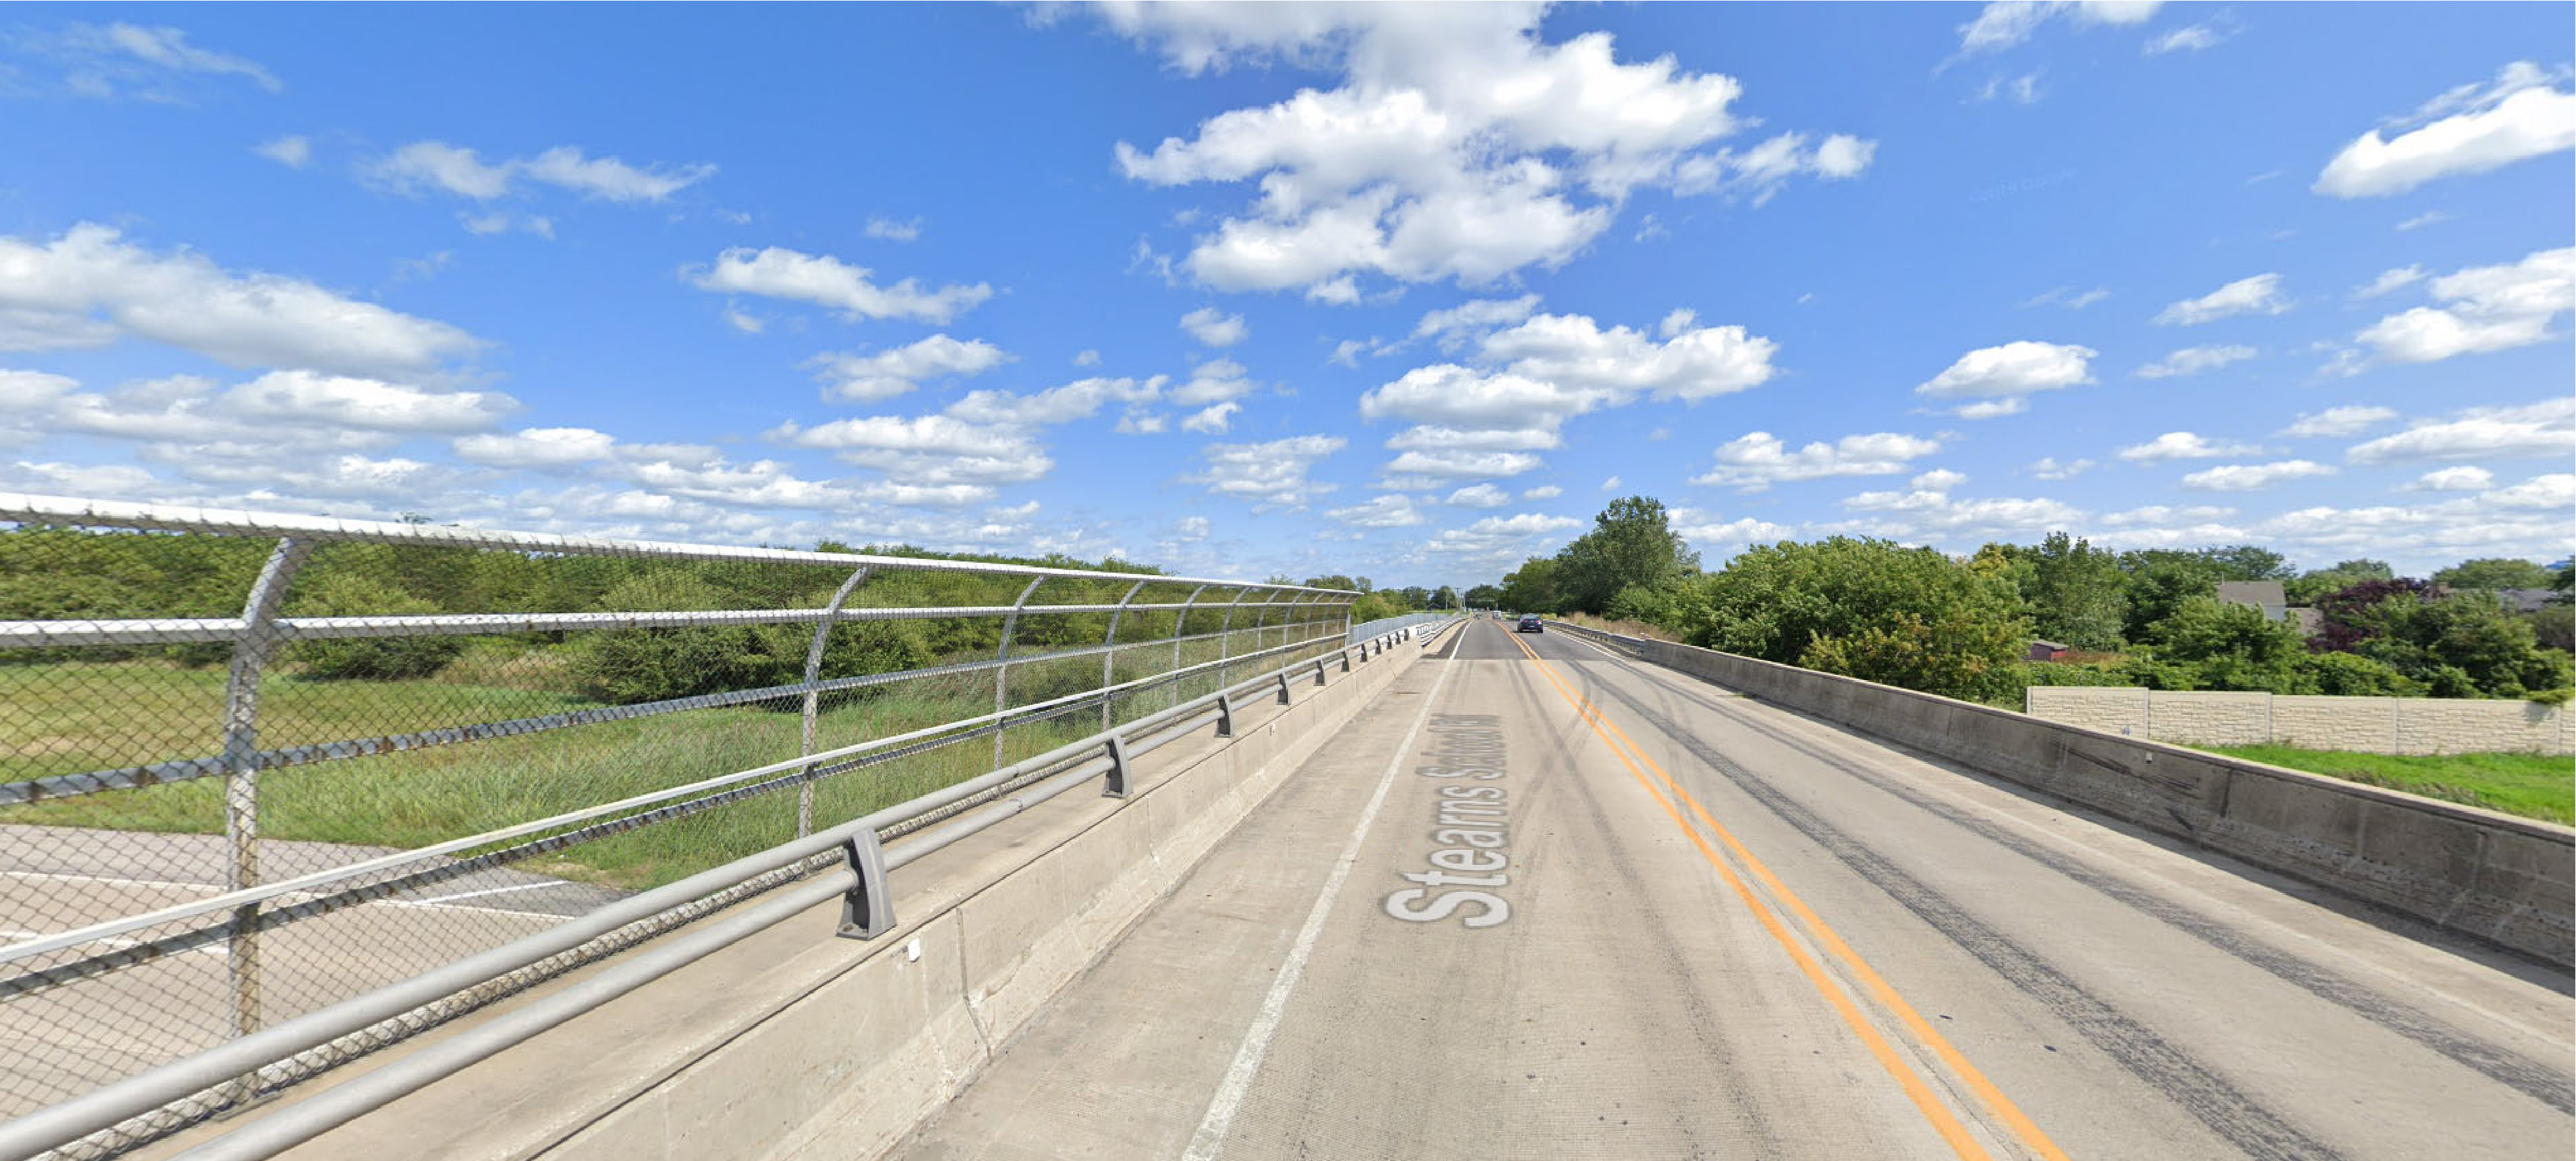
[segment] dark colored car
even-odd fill
[[[1525,614],[1519,620],[1516,627],[1517,632],[1543,632],[1543,625],[1540,616],[1536,614]]]

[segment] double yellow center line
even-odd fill
[[[1821,966],[1776,912],[1707,840],[1710,833],[1772,894],[1813,942],[1839,963],[1970,1091],[1981,1105],[2035,1155],[2048,1161],[2068,1161],[2064,1152],[1929,1024],[1896,991],[1668,773],[1589,700],[1570,687],[1545,660],[1513,633],[1510,640],[1571,705],[1682,831],[1815,988],[1851,1028],[1927,1121],[1963,1161],[1991,1161],[1991,1155],[1888,1039],[1841,984]],[[1708,834],[1692,826],[1675,802],[1684,803]]]

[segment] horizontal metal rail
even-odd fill
[[[993,618],[1011,615],[1116,613],[1122,606],[1112,603],[1014,606],[894,607],[663,612],[444,614],[359,617],[281,617],[269,622],[268,632],[279,641],[428,636],[508,635],[530,633],[918,620]],[[0,649],[19,649],[230,642],[244,634],[248,623],[239,618],[168,618],[164,619],[0,621]],[[1178,602],[1123,605],[1128,612],[1180,610],[1189,606]]]
[[[1230,698],[1247,691],[1266,688],[1315,662],[1304,659],[871,815],[617,901],[517,941],[227,1042],[0,1125],[0,1156],[29,1156],[76,1142],[357,1031],[377,1025],[644,920],[844,848],[846,844],[965,801],[1036,772],[1052,772],[1010,806],[928,831],[885,852],[884,870],[898,868],[1108,771],[1111,758],[1086,756],[1136,733],[1157,747],[1214,713],[1230,721]],[[182,1156],[199,1159],[269,1157],[609,1001],[685,965],[840,896],[859,884],[859,876],[845,866],[638,952],[587,979],[222,1136]],[[1403,630],[1370,643],[1383,650],[1414,632]]]
[[[310,895],[335,883],[377,875],[411,864],[455,855],[486,846],[647,807],[725,790],[762,777],[800,771],[820,763],[831,763],[979,726],[1026,718],[1163,683],[1249,659],[1310,646],[1329,637],[1317,637],[1074,694],[776,762],[491,831],[227,893],[150,912],[0,947],[0,965],[201,916],[221,913],[289,895]]]
[[[436,526],[180,506],[116,502],[19,493],[0,493],[0,522],[54,526],[103,527],[250,536],[290,536],[308,542],[350,541],[517,551],[526,553],[824,565],[846,570],[862,566],[903,570],[1133,582],[1137,580],[1355,596],[1355,592],[1160,574],[1059,568],[943,559],[647,541],[634,541],[509,531],[457,525]]]
[[[1222,632],[1029,654],[1008,660],[991,659],[799,683],[616,706],[606,706],[551,715],[432,729],[400,734],[260,750],[247,759],[250,769],[265,771],[325,761],[372,756],[677,713],[748,704],[807,693],[828,694],[928,678],[936,678],[1156,646],[1217,639]],[[110,769],[48,776],[0,784],[0,806],[226,775],[232,767],[224,756],[212,755]]]

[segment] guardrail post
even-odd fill
[[[1291,704],[1290,685],[1286,673],[1282,672],[1278,675],[1277,684],[1277,704],[1284,706]]]
[[[289,585],[316,545],[286,536],[278,541],[246,597],[241,634],[237,639],[227,678],[223,746],[225,829],[229,860],[227,890],[240,891],[257,885],[260,879],[258,768],[258,704],[262,674],[279,639],[275,627]],[[227,947],[234,1038],[257,1032],[262,1022],[261,972],[259,958],[260,906],[253,902],[233,909]],[[226,1095],[226,1104],[243,1104],[257,1095],[257,1073],[237,1078]]]
[[[1214,736],[1222,738],[1229,738],[1233,736],[1233,707],[1229,693],[1219,693],[1217,700],[1219,716]]]
[[[1123,799],[1128,795],[1131,766],[1122,735],[1113,734],[1107,741],[1106,746],[1110,765],[1105,777],[1104,796]]]
[[[853,888],[845,893],[842,919],[836,934],[840,937],[863,940],[870,939],[894,927],[896,923],[881,845],[873,829],[863,828],[843,843],[843,851],[856,878]]]
[[[1348,674],[1352,669],[1351,651],[1347,647],[1339,650],[1339,657],[1341,664],[1341,672]]]
[[[1197,598],[1210,586],[1201,584],[1183,602],[1181,610],[1176,614],[1175,626],[1172,635],[1172,658],[1169,671],[1176,674],[1183,666],[1183,639],[1186,634],[1187,617]],[[1180,698],[1181,678],[1175,677],[1170,681],[1171,695],[1169,705],[1176,707]]]
[[[1105,731],[1112,726],[1112,697],[1104,691],[1113,683],[1116,654],[1116,636],[1119,623],[1127,606],[1148,582],[1139,580],[1129,589],[1111,615],[1103,642],[1105,647],[1101,685],[1103,689],[1101,712],[1101,728]]]
[[[1007,660],[1018,617],[1032,594],[1045,581],[1043,576],[1031,580],[1021,593],[1004,620],[997,656],[995,713],[1000,714],[1007,709],[1006,700]],[[1008,725],[1007,718],[996,722],[992,769],[999,769],[1004,763],[1004,746]]]
[[[809,756],[816,753],[820,668],[830,632],[836,625],[838,613],[848,599],[870,574],[870,566],[862,566],[843,582],[818,621],[810,645],[805,667],[802,712],[802,755]],[[806,780],[799,790],[797,836],[801,838],[811,834],[814,768],[809,765],[800,772]]]
[[[1315,684],[1320,687],[1326,684],[1326,661],[1320,657],[1315,660],[1314,668]]]

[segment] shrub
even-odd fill
[[[572,668],[575,675],[594,696],[617,705],[659,701],[709,693],[781,684],[801,678],[802,650],[797,650],[792,669],[779,650],[784,643],[776,626],[699,626],[678,628],[620,629],[594,634],[578,644]],[[605,611],[650,612],[705,610],[724,607],[716,588],[692,575],[673,570],[649,573],[616,584],[599,601]]]
[[[1835,537],[1822,542],[1758,546],[1733,560],[1724,571],[1700,577],[1676,603],[1689,643],[1788,664],[1797,664],[1973,701],[2007,695],[2017,677],[2029,634],[2019,598],[2007,578],[1978,572],[1932,549],[1906,548],[1884,540]]]
[[[465,650],[466,638],[455,636],[349,637],[295,642],[286,653],[287,660],[301,665],[306,676],[327,679],[401,680],[431,676]],[[357,573],[337,572],[316,576],[309,585],[299,585],[290,601],[289,613],[298,616],[396,616],[429,614],[438,611],[433,603]]]
[[[2371,659],[2347,653],[2326,652],[2309,655],[2298,662],[2297,669],[2303,687],[2300,692],[2340,696],[2418,696],[2423,692],[2420,686],[2392,667]]]

